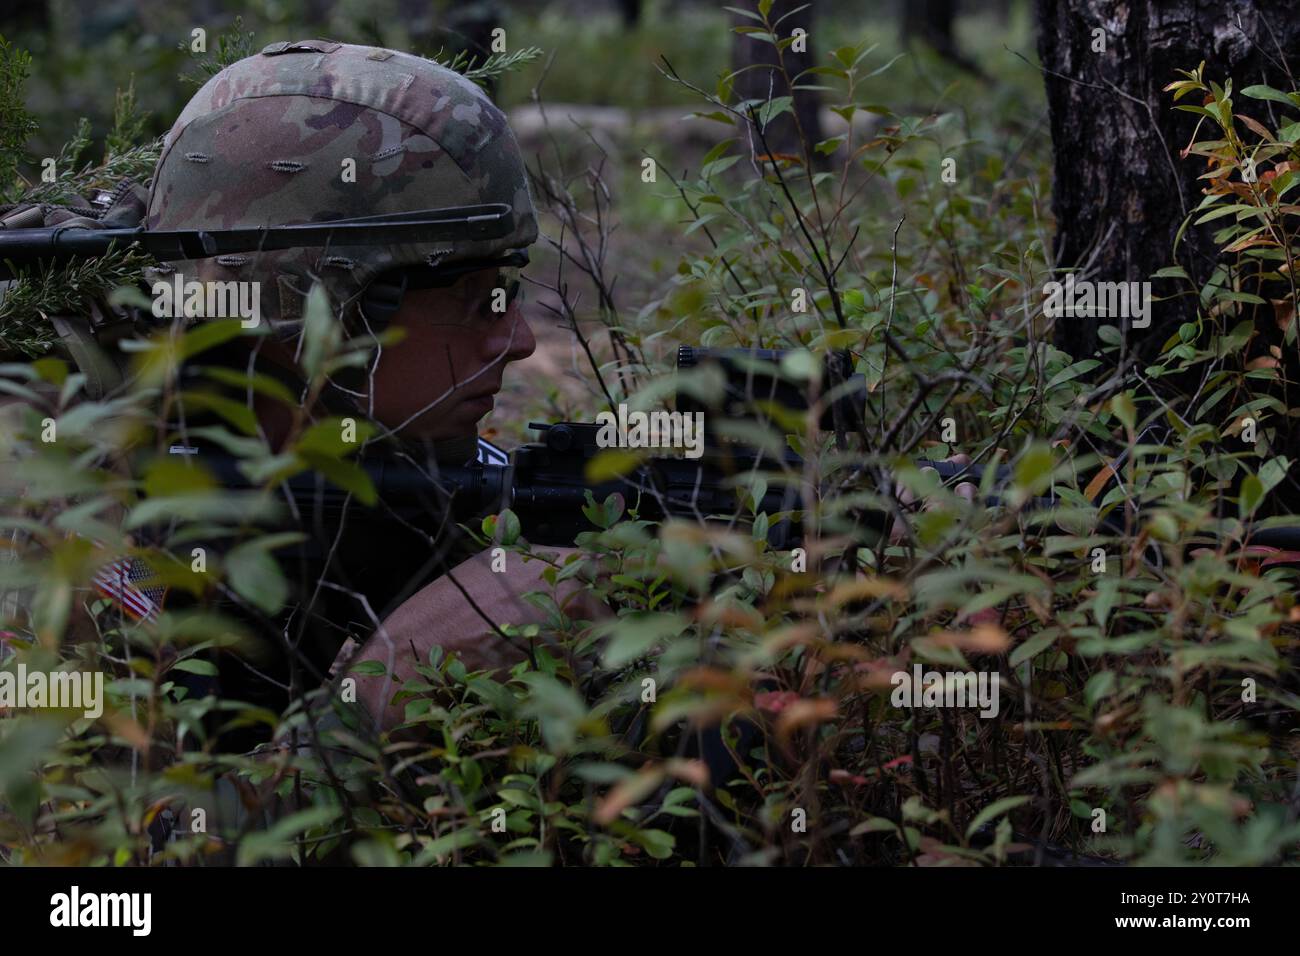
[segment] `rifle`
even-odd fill
[[[395,462],[363,463],[381,496],[401,509],[422,510],[435,500],[461,516],[510,506],[532,542],[563,545],[591,526],[582,513],[588,499],[620,492],[641,518],[656,520],[671,516],[732,520],[745,508],[738,492],[747,478],[801,474],[805,462],[778,439],[777,446],[710,440],[700,459],[650,458],[616,479],[588,482],[587,468],[602,450],[599,425],[591,423],[531,424],[544,438],[517,449],[509,465],[481,462],[441,469],[433,482],[425,469]],[[0,230],[0,281],[26,270],[93,256],[134,245],[161,260],[197,259],[224,254],[310,246],[348,246],[400,239],[410,242],[450,239],[491,239],[510,232],[513,211],[502,203],[283,226],[224,230],[149,231],[142,227],[98,229],[77,225]],[[722,401],[706,408],[691,392],[678,393],[678,413],[706,413],[723,421],[772,421],[774,408],[806,413],[810,403],[797,385],[775,373],[788,354],[771,350],[714,350],[683,345],[678,354],[679,371],[720,365],[726,375]],[[825,358],[822,381],[832,384],[820,425],[841,433],[861,424],[866,398],[862,377],[849,374],[847,354],[838,351]],[[305,503],[341,505],[347,495],[302,474],[287,482],[290,492]],[[797,512],[798,486],[786,481],[757,500],[754,513]],[[1300,552],[1300,527],[1252,528],[1251,542]],[[945,482],[983,480],[983,467],[921,460],[917,465],[934,468]],[[782,521],[768,527],[768,541],[778,548],[798,543],[800,530],[796,522]],[[230,488],[248,485],[233,461],[217,456],[204,457]],[[861,522],[878,530],[887,527],[888,515],[863,512]],[[1006,485],[1010,470],[999,467],[995,486]],[[1051,506],[1053,498],[1031,501],[1031,507]]]
[[[742,483],[761,475],[764,480],[802,474],[805,462],[785,445],[782,431],[770,428],[778,409],[806,414],[809,402],[802,389],[776,372],[788,354],[772,350],[713,350],[684,345],[677,355],[681,372],[715,367],[723,369],[722,400],[706,404],[688,391],[678,391],[677,414],[706,414],[712,422],[740,421],[767,426],[769,442],[721,441],[711,432],[700,458],[650,457],[619,478],[589,483],[586,471],[602,450],[599,425],[579,422],[533,423],[544,439],[520,447],[508,465],[483,462],[440,468],[434,482],[425,469],[390,460],[363,462],[379,494],[390,505],[414,514],[436,504],[461,517],[508,506],[517,513],[530,540],[540,544],[571,544],[579,532],[593,529],[582,513],[590,495],[600,500],[619,492],[641,518],[656,520],[671,516],[733,520],[742,508]],[[307,246],[345,246],[395,240],[489,239],[504,235],[512,228],[512,211],[507,205],[493,204],[273,227],[218,230],[149,231],[143,228],[94,228],[79,224],[0,230],[0,280],[30,270],[135,246],[163,261]],[[847,354],[838,351],[825,358],[821,380],[830,385],[821,427],[843,431],[861,426],[866,395],[862,376],[850,374]],[[303,504],[329,509],[341,507],[348,496],[307,474],[288,480],[289,492]],[[800,499],[798,483],[783,481],[755,502],[754,513],[797,512]],[[249,486],[233,459],[206,453],[204,459],[228,488]],[[801,536],[797,522],[781,521],[769,527],[768,540],[776,547],[790,547]],[[962,477],[960,466],[927,462],[946,480]],[[983,469],[971,468],[965,475],[978,482]],[[879,526],[883,516],[865,516]]]
[[[134,246],[162,261],[198,259],[221,255],[306,247],[329,247],[401,242],[424,242],[457,239],[476,240],[499,238],[513,229],[513,212],[508,205],[498,203],[434,209],[285,226],[208,230],[153,231],[140,227],[99,229],[75,224],[36,228],[0,229],[0,279],[14,278],[24,270],[94,257]]]
[[[775,416],[807,413],[810,405],[806,391],[777,372],[789,353],[771,350],[709,349],[682,345],[677,368],[683,372],[712,366],[723,370],[721,397],[705,403],[689,389],[678,388],[675,405],[679,413],[708,415],[711,420],[741,424],[746,440],[726,440],[718,434],[707,435],[699,457],[648,456],[623,474],[592,480],[588,469],[606,449],[600,438],[605,425],[595,422],[529,423],[542,439],[516,447],[507,465],[483,460],[457,465],[424,466],[410,460],[364,457],[360,462],[386,507],[411,520],[435,511],[463,520],[509,508],[518,516],[523,534],[534,545],[571,546],[579,533],[596,530],[584,509],[617,493],[639,519],[658,521],[672,516],[734,526],[746,513],[793,516],[769,523],[765,536],[770,546],[784,550],[802,542],[802,484],[806,462],[778,434]],[[314,472],[301,472],[284,483],[299,509],[329,516],[360,507],[345,490],[330,485]],[[840,403],[841,421],[861,422],[866,388],[861,375],[845,377],[840,394],[830,396],[820,420],[825,428],[834,418],[832,403]],[[232,457],[203,451],[199,456],[226,488],[252,488]],[[916,467],[933,468],[944,483],[982,482],[985,467],[921,459]],[[862,510],[853,516],[858,531],[886,532],[893,517],[884,512]],[[994,487],[1005,487],[1011,479],[1011,468],[997,468]],[[1050,507],[1054,497],[1032,499],[1028,507]],[[756,501],[751,493],[757,479],[760,490]]]
[[[397,458],[364,459],[360,462],[386,506],[412,520],[436,510],[463,520],[509,508],[518,516],[524,538],[536,545],[571,546],[580,532],[597,530],[584,510],[618,493],[639,519],[658,521],[672,516],[734,527],[746,513],[793,516],[769,523],[764,536],[771,547],[785,550],[801,543],[802,478],[806,463],[778,433],[778,419],[787,414],[807,414],[810,404],[806,391],[778,372],[789,353],[772,350],[680,347],[676,366],[682,373],[712,366],[723,372],[722,397],[703,402],[691,388],[678,388],[675,405],[679,412],[704,414],[717,423],[742,423],[742,439],[729,441],[715,433],[706,437],[699,458],[648,456],[624,474],[591,480],[589,466],[606,450],[600,439],[604,425],[594,422],[529,423],[541,439],[515,448],[508,465],[481,460],[457,466],[438,465],[436,470]],[[343,507],[359,508],[346,491],[327,484],[319,475],[305,471],[285,483],[299,507],[340,513]],[[867,393],[861,376],[845,376],[837,394],[829,394],[820,424],[829,428],[837,401],[842,422],[860,423]],[[946,485],[967,481],[981,486],[987,467],[921,459],[913,463],[919,468],[933,468]],[[1251,528],[1249,543],[1300,552],[1300,527]],[[887,532],[893,517],[882,511],[862,509],[852,515],[857,545]],[[226,487],[251,487],[229,456],[201,456]],[[1012,468],[998,466],[987,505],[997,506],[1012,478]],[[1026,510],[1042,511],[1060,504],[1051,493],[1022,503]],[[1115,533],[1123,532],[1122,510],[1117,509],[1102,520],[1101,527]],[[757,477],[764,489],[756,502],[749,493]],[[1159,562],[1158,548],[1147,548],[1148,559]],[[1124,456],[1110,466],[1118,474]]]

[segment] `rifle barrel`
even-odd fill
[[[495,203],[289,225],[218,230],[147,230],[142,227],[105,229],[69,224],[52,227],[0,230],[0,278],[13,278],[18,271],[42,264],[60,264],[77,259],[103,257],[113,248],[123,249],[133,244],[160,261],[192,260],[228,254],[297,248],[428,242],[454,239],[489,240],[508,235],[513,227],[513,210],[507,204]]]

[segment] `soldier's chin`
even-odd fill
[[[478,422],[490,412],[494,404],[490,399],[485,407],[480,401],[461,401],[450,407],[439,407],[429,410],[402,429],[402,434],[408,437],[435,441],[450,440],[468,437],[476,437],[478,433]]]

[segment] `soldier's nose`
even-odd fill
[[[485,351],[492,357],[501,356],[503,362],[519,361],[535,353],[537,342],[530,326],[519,305],[515,302],[498,321],[493,323],[489,332],[484,338]]]

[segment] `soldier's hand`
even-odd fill
[[[429,650],[435,645],[456,654],[468,670],[495,669],[499,675],[526,657],[522,638],[510,643],[492,626],[545,624],[549,615],[522,597],[533,590],[552,594],[563,611],[571,618],[593,620],[612,615],[607,606],[593,599],[579,581],[562,581],[553,589],[540,577],[548,565],[539,559],[525,561],[522,556],[508,553],[505,570],[493,571],[490,551],[474,556],[425,587],[397,608],[364,644],[351,663],[372,659],[384,665],[387,677],[356,676],[358,699],[372,716],[382,714],[381,727],[388,728],[403,721],[404,705],[392,706],[389,702],[405,680],[418,676],[414,669],[417,663],[427,663]],[[573,550],[546,548],[561,564]]]
[[[895,495],[906,510],[911,510],[911,506],[916,504],[916,494],[900,484],[895,484]],[[969,481],[962,481],[955,486],[954,491],[958,496],[968,501],[974,501],[978,490],[976,485]],[[901,520],[896,517],[891,526],[889,539],[891,544],[898,544],[906,535],[906,530]],[[956,454],[942,461],[964,466],[969,465],[973,462],[967,454]],[[919,506],[925,511],[935,506],[936,500],[932,498],[925,498]],[[936,469],[927,467],[920,470],[937,474]]]

